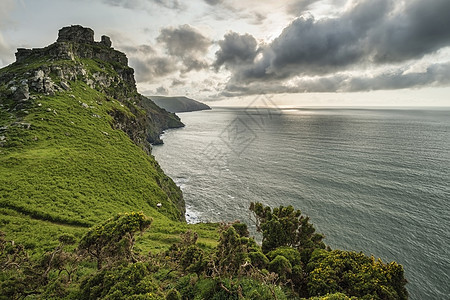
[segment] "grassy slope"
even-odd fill
[[[11,101],[3,97],[0,101],[0,126],[9,125],[8,130],[0,135],[6,135],[6,143],[0,149],[0,230],[5,231],[8,237],[26,245],[30,249],[40,252],[54,248],[59,234],[69,232],[79,237],[92,225],[102,221],[119,212],[134,211],[141,211],[154,218],[153,228],[148,234],[150,238],[141,244],[144,250],[165,248],[177,238],[180,233],[192,226],[200,234],[200,241],[207,245],[213,244],[216,239],[215,225],[199,225],[193,226],[176,221],[180,214],[173,201],[180,192],[169,178],[164,175],[156,161],[133,143],[124,132],[111,129],[112,117],[107,113],[113,110],[120,110],[131,115],[130,111],[118,101],[110,98],[90,88],[81,81],[70,82],[72,90],[67,92],[59,92],[54,96],[38,95],[26,112],[9,112],[7,108]],[[31,124],[29,129],[19,124],[12,125],[16,119],[23,124]],[[164,204],[158,211],[155,205],[159,202]],[[11,69],[5,69],[0,72],[11,71]]]

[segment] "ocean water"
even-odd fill
[[[163,135],[164,145],[154,147],[153,153],[166,173],[182,188],[187,206],[187,218],[189,222],[241,220],[252,226],[248,208],[251,201],[258,201],[271,206],[292,205],[310,217],[318,232],[325,234],[325,243],[336,249],[354,250],[379,257],[385,262],[396,261],[404,265],[410,299],[450,299],[450,110],[350,109],[276,109],[248,108],[216,108],[212,110],[178,114],[187,127],[168,131]]]

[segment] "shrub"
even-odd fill
[[[181,294],[175,289],[171,289],[166,296],[165,300],[181,300],[182,298],[181,299]]]
[[[273,210],[269,207],[265,207],[260,203],[255,203],[251,202],[250,209],[255,217],[258,231],[262,232],[263,236],[262,243],[262,251],[266,253],[277,248],[285,246],[297,248],[302,255],[304,263],[307,263],[311,254],[314,249],[322,249],[326,246],[322,241],[323,235],[315,233],[315,228],[309,222],[309,218],[302,215],[300,210],[296,210],[291,206],[275,208]]]
[[[407,299],[407,292],[405,287],[406,281],[404,277],[403,267],[394,262],[386,264],[380,260],[376,260],[372,257],[368,257],[361,253],[352,252],[337,250],[332,251],[316,250],[313,254],[310,262],[307,267],[309,274],[307,286],[310,296],[319,296],[331,293],[342,292],[349,296],[364,297],[372,299]]]
[[[79,250],[85,250],[91,256],[97,258],[97,265],[98,269],[101,269],[104,260],[120,260],[124,259],[129,261],[134,260],[132,250],[135,242],[134,235],[138,231],[142,232],[149,228],[152,220],[144,215],[143,213],[134,213],[119,214],[103,223],[91,228],[82,238],[79,244]]]
[[[191,245],[184,251],[181,257],[180,262],[180,266],[182,267],[183,271],[190,272],[200,273],[205,267],[207,263],[207,262],[204,257],[204,252],[199,247],[195,245]]]
[[[150,269],[148,265],[144,263],[134,263],[127,266],[122,266],[111,269],[103,269],[83,281],[80,286],[80,299],[129,299],[163,299],[164,295],[158,283],[150,273]]]
[[[286,280],[292,273],[292,266],[290,262],[284,256],[278,255],[269,263],[268,269],[269,271],[277,273],[282,281],[286,281]]]

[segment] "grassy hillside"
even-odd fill
[[[160,109],[149,107],[147,111],[139,106],[140,96],[133,85],[127,86],[115,69],[127,67],[114,65],[96,59],[80,58],[64,60],[44,56],[13,64],[0,71],[0,166],[0,219],[1,229],[10,238],[25,245],[29,249],[39,253],[55,247],[59,233],[70,232],[79,237],[91,226],[121,212],[142,211],[147,215],[154,217],[154,244],[146,242],[146,248],[167,247],[188,226],[177,221],[184,219],[184,204],[180,190],[162,171],[153,156],[147,154],[147,132],[153,130],[154,136],[168,126],[179,127],[179,119],[173,115],[163,116]],[[36,92],[31,88],[36,82],[35,74],[42,69],[53,83],[53,92]],[[30,86],[29,99],[17,100],[13,92],[25,79]],[[100,75],[104,78],[112,78],[119,84],[106,87],[95,81]],[[56,72],[60,69],[76,74],[71,80],[59,77]],[[148,115],[151,121],[161,127],[149,129],[150,125],[143,121]],[[68,85],[68,89],[58,88],[63,80]],[[157,209],[157,203],[162,203],[161,207]]]

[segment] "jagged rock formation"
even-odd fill
[[[110,38],[106,36],[102,36],[100,42],[94,42],[94,32],[92,29],[83,27],[79,25],[74,25],[60,29],[56,43],[44,48],[39,48],[29,49],[19,48],[16,54],[16,61],[19,62],[23,61],[31,57],[36,57],[49,56],[53,58],[75,60],[76,57],[97,59],[111,63],[117,63],[124,66],[128,66],[128,60],[125,54],[110,47],[112,44]]]
[[[128,116],[119,111],[112,111],[111,114],[116,121],[112,126],[126,132],[134,142],[149,151],[151,147],[148,143],[161,143],[159,136],[164,129],[184,126],[176,115],[169,114],[155,105],[146,105],[147,114],[142,114],[142,102],[147,100],[137,92],[133,69],[128,66],[128,60],[125,54],[112,48],[110,38],[103,35],[100,42],[94,41],[94,30],[77,25],[61,28],[56,42],[44,48],[24,49],[18,49],[16,56],[16,62],[8,67],[11,71],[0,74],[0,82],[6,95],[14,100],[16,104],[13,109],[17,110],[26,109],[29,99],[33,100],[37,94],[53,95],[62,91],[70,91],[70,82],[81,80],[90,87],[104,93],[108,96],[119,101],[129,108],[135,117]],[[37,62],[36,68],[29,67]],[[97,64],[92,64],[93,59]]]

